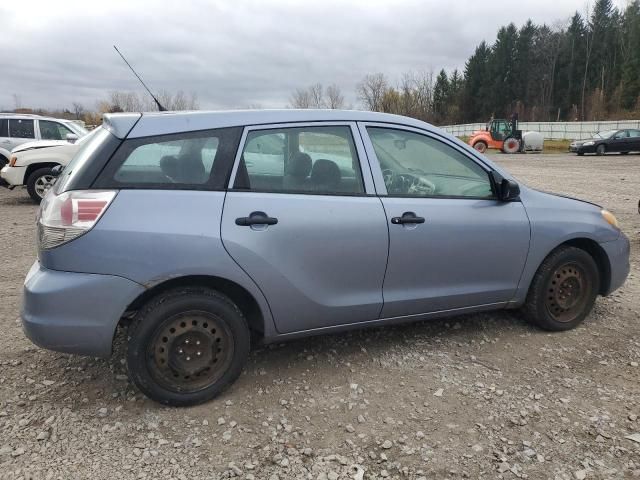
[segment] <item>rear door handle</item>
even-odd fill
[[[240,217],[235,219],[235,224],[239,226],[267,225],[274,225],[278,223],[278,219],[274,217],[269,217],[265,212],[257,211],[252,213],[247,217]]]
[[[408,224],[420,224],[425,223],[425,218],[417,216],[414,212],[404,212],[401,217],[391,217],[391,223],[399,225]]]

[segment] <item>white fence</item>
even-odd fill
[[[577,140],[589,138],[596,132],[621,129],[640,129],[640,120],[627,120],[625,121],[575,122],[519,122],[519,128],[524,131],[536,131],[542,133],[545,139],[554,139]],[[471,124],[467,124],[444,126],[440,128],[455,136],[469,136],[473,131],[485,128],[486,124],[482,123],[475,123]]]

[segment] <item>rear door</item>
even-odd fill
[[[640,130],[636,129],[629,129],[628,132],[628,150],[625,151],[633,151],[637,152],[640,151]]]
[[[361,124],[361,131],[371,163],[375,184],[385,208],[390,235],[389,258],[383,291],[385,302],[381,318],[396,317],[486,305],[495,306],[511,300],[515,294],[528,252],[530,233],[528,218],[521,202],[501,202],[496,199],[488,167],[442,137],[421,130],[382,124]]]
[[[278,331],[286,333],[378,319],[382,305],[382,286],[387,258],[388,232],[384,210],[374,191],[373,183],[363,148],[354,123],[314,123],[264,126],[246,129],[239,150],[224,208],[221,231],[225,247],[234,260],[251,276],[268,300]]]
[[[4,145],[8,145],[7,149],[11,150],[20,144],[32,141],[36,138],[34,123],[34,119],[19,119],[11,118],[8,120],[9,136],[8,142]]]

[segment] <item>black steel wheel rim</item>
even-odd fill
[[[545,303],[548,312],[554,320],[564,323],[573,321],[583,312],[589,299],[590,293],[592,289],[592,282],[581,265],[571,262],[558,267],[550,278],[547,287]]]
[[[209,312],[201,311],[188,311],[169,317],[157,328],[149,345],[146,357],[148,370],[153,379],[166,389],[181,393],[192,393],[200,391],[216,383],[228,369],[233,357],[234,349],[233,336],[229,328],[221,318]]]

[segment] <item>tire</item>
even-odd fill
[[[593,258],[585,251],[575,247],[561,246],[548,255],[538,269],[532,281],[523,310],[525,318],[531,323],[545,330],[554,331],[563,331],[571,329],[580,324],[591,311],[600,288],[600,280],[598,268]]]
[[[227,297],[218,292],[204,288],[184,287],[163,293],[149,301],[137,314],[129,328],[127,350],[127,365],[131,380],[146,396],[161,404],[180,407],[196,405],[211,400],[232,384],[240,375],[250,350],[250,331],[241,310]]]
[[[628,151],[624,151],[619,153],[622,155],[628,155],[629,153]]]
[[[7,165],[9,161],[4,155],[0,155],[0,169],[1,169],[6,165]]]
[[[521,143],[517,138],[513,137],[509,137],[504,140],[502,150],[505,153],[510,154],[514,154],[520,151]]]
[[[580,156],[584,156],[584,152],[577,152],[577,155]]]
[[[29,176],[26,183],[28,192],[33,201],[39,204],[55,181],[55,176],[53,175],[52,168],[46,167],[35,170]]]
[[[601,144],[597,146],[596,150],[596,154],[599,156],[604,155],[606,152],[606,146],[603,144]]]
[[[473,148],[477,151],[481,153],[485,153],[488,147],[486,142],[482,141],[477,141],[473,146]]]

